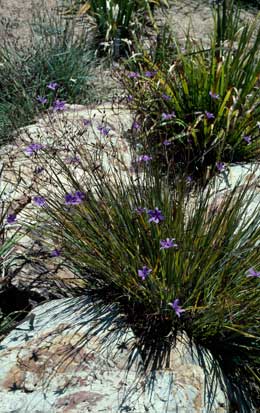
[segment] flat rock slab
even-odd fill
[[[35,308],[26,320],[12,331],[0,344],[0,387],[1,413],[69,413],[102,412],[117,413],[122,412],[151,413],[207,413],[204,399],[205,379],[204,372],[191,352],[183,343],[178,343],[171,356],[170,368],[151,373],[142,374],[142,360],[136,346],[136,340],[132,330],[126,327],[123,317],[114,306],[99,306],[88,297],[55,300]],[[224,395],[218,384],[211,412],[218,413],[227,413]]]
[[[80,105],[66,105],[63,112],[54,112],[50,109],[46,114],[35,123],[20,129],[17,138],[14,143],[0,148],[0,166],[4,164],[4,172],[0,186],[0,190],[5,189],[6,198],[15,199],[24,194],[31,195],[45,189],[46,185],[43,179],[46,173],[44,169],[45,163],[45,153],[48,153],[49,160],[57,153],[67,165],[75,166],[79,180],[82,173],[80,166],[80,157],[88,157],[95,161],[96,166],[101,166],[106,172],[112,174],[115,168],[120,168],[128,173],[131,166],[131,150],[124,137],[124,133],[131,128],[133,121],[133,116],[128,109],[123,106],[114,108],[110,103],[97,106],[93,108]],[[31,144],[41,145],[43,150],[37,150],[30,154],[27,151]],[[48,168],[52,165],[49,161]]]
[[[212,206],[220,207],[222,202],[230,192],[237,188],[238,191],[243,191],[243,189],[247,188],[247,191],[245,199],[250,199],[250,201],[247,208],[244,212],[244,221],[249,220],[258,211],[259,213],[260,203],[260,163],[254,163],[236,164],[232,164],[228,165],[227,169],[217,177],[213,186],[212,194],[213,198]]]

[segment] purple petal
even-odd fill
[[[260,276],[260,272],[257,272],[254,268],[250,268],[248,271],[247,277],[255,277],[259,278]]]
[[[170,100],[171,98],[172,97],[164,93],[162,93],[162,98],[165,100]]]
[[[40,207],[45,205],[46,201],[46,199],[44,197],[40,196],[36,196],[33,199],[33,203],[34,201],[35,205],[40,206]]]
[[[43,105],[47,103],[47,98],[45,98],[47,97],[37,96],[36,100],[41,104]]]
[[[214,119],[215,117],[213,113],[206,111],[205,110],[205,114],[208,120],[209,119]]]
[[[216,100],[220,99],[220,96],[218,94],[214,93],[211,91],[210,90],[209,94],[211,98]]]
[[[143,266],[143,268],[138,270],[138,276],[142,278],[143,282],[145,280],[148,275],[153,271],[146,266]]]
[[[173,143],[168,140],[164,140],[163,144],[164,146],[168,146],[172,144]]]
[[[47,85],[47,89],[48,88],[52,90],[56,90],[59,86],[59,84],[55,82],[51,82]]]
[[[138,78],[140,76],[139,73],[135,72],[129,72],[128,75],[129,78]]]
[[[243,138],[247,144],[250,144],[251,142],[251,136],[243,136]]]
[[[222,162],[217,162],[216,164],[216,168],[217,168],[219,172],[221,172],[225,170],[225,164]]]
[[[169,239],[171,238],[166,238],[166,240],[160,240],[160,245],[161,245],[160,249],[167,249],[179,246],[175,243],[175,239],[173,238]]]
[[[144,154],[142,155],[140,155],[138,159],[138,161],[139,163],[144,162],[146,163],[152,160],[152,156],[151,156]]]
[[[8,224],[12,224],[16,222],[17,218],[16,214],[9,214],[7,217],[7,222]]]
[[[50,256],[53,257],[57,257],[61,255],[61,250],[57,249],[55,249],[51,251]]]
[[[171,112],[173,113],[162,113],[162,120],[171,120],[171,119],[176,117],[176,116],[175,112]]]
[[[58,99],[54,101],[53,106],[53,110],[56,111],[61,111],[65,110],[65,106],[66,102],[64,101],[62,101]]]
[[[173,303],[169,303],[175,312],[178,317],[180,318],[181,314],[182,313],[186,311],[180,307],[179,304],[179,299],[177,299],[179,298],[175,299]]]
[[[135,212],[139,215],[144,214],[142,213],[146,212],[146,208],[141,207],[137,207],[135,210]]]

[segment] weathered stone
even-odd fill
[[[196,351],[191,352],[184,338],[178,339],[172,354],[170,367],[156,372],[148,371],[145,375],[142,369],[142,360],[137,348],[135,338],[131,330],[126,327],[124,319],[115,306],[100,306],[89,298],[55,300],[35,308],[28,318],[8,335],[0,344],[0,387],[1,413],[28,413],[61,413],[106,412],[117,413],[121,412],[152,413],[207,413],[205,398],[208,396],[205,386],[205,375],[196,358]],[[211,410],[214,413],[225,413],[227,403],[219,384]]]
[[[236,188],[239,191],[243,191],[246,187],[247,189],[245,200],[250,200],[247,208],[244,213],[244,219],[248,220],[259,210],[260,204],[260,163],[249,163],[245,164],[230,164],[225,172],[219,175],[219,177],[215,180],[215,184],[212,189],[212,196],[211,209],[216,211],[220,209],[223,201],[230,192]]]
[[[129,146],[123,136],[126,130],[130,129],[134,118],[125,107],[113,107],[109,104],[104,104],[91,109],[80,105],[66,105],[66,110],[61,113],[55,113],[51,111],[33,124],[20,129],[19,136],[13,144],[0,150],[1,162],[5,167],[0,189],[4,187],[6,196],[12,199],[22,197],[25,193],[31,195],[42,190],[43,193],[48,191],[45,178],[50,178],[44,169],[45,163],[45,151],[37,150],[37,157],[28,155],[24,152],[31,143],[37,143],[44,147],[49,157],[48,168],[54,167],[53,173],[60,173],[56,163],[50,161],[57,153],[64,162],[73,167],[78,180],[82,178],[82,170],[79,163],[75,162],[75,150],[78,157],[82,156],[85,160],[91,158],[96,167],[101,167],[112,176],[116,167],[129,173],[132,159]],[[43,168],[42,172],[36,172],[39,167]],[[84,120],[91,123],[84,125]],[[99,127],[104,129],[100,131]]]

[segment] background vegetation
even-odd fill
[[[170,171],[182,174],[184,169],[192,178],[199,179],[205,182],[229,162],[242,162],[259,159],[260,150],[259,131],[260,122],[259,101],[259,77],[260,69],[259,50],[260,41],[259,20],[241,23],[239,10],[220,5],[215,10],[215,24],[209,44],[195,41],[188,32],[185,40],[182,44],[173,35],[169,29],[164,28],[152,52],[142,51],[128,61],[129,71],[123,72],[120,78],[131,99],[129,105],[137,114],[139,129],[132,143],[139,146],[143,152],[152,156],[155,165],[161,165],[162,172]]]
[[[93,98],[91,83],[92,78],[91,73],[91,67],[94,57],[94,52],[89,45],[89,38],[87,28],[83,27],[80,32],[76,32],[75,21],[63,19],[60,15],[56,16],[50,15],[44,10],[36,13],[31,24],[31,36],[27,45],[7,40],[0,45],[0,82],[1,86],[0,93],[0,145],[11,139],[14,130],[31,122],[39,113],[52,105],[54,101],[62,96],[62,99],[69,103],[90,103]],[[56,83],[57,87],[53,90],[47,86],[51,83]],[[38,98],[43,98],[42,103]],[[96,95],[94,99],[99,99]]]

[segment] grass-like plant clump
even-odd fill
[[[76,14],[80,16],[88,14],[93,18],[96,24],[97,32],[96,38],[99,51],[106,51],[116,59],[123,55],[129,55],[133,48],[132,44],[134,38],[138,37],[143,31],[142,27],[148,23],[156,28],[156,23],[154,17],[154,6],[163,6],[168,7],[168,1],[166,0],[104,0],[92,0],[88,1],[80,0],[69,1],[70,4],[65,5],[65,15]]]
[[[259,323],[257,319],[259,300],[260,255],[259,250],[259,205],[255,207],[249,219],[246,211],[252,201],[254,194],[247,185],[240,192],[236,188],[224,197],[218,207],[212,203],[212,189],[194,192],[185,180],[177,182],[174,189],[158,175],[154,177],[147,170],[142,177],[126,180],[121,176],[108,177],[98,167],[92,174],[93,166],[81,158],[80,165],[85,175],[79,182],[71,169],[60,159],[56,159],[61,170],[54,178],[55,191],[49,192],[48,197],[41,197],[41,207],[45,216],[43,236],[54,241],[60,252],[71,264],[75,274],[83,279],[88,289],[104,295],[108,301],[118,303],[124,311],[131,326],[141,340],[147,334],[155,340],[163,336],[173,339],[178,332],[184,331],[198,344],[211,350],[220,362],[227,379],[233,384],[234,399],[241,399],[248,407],[253,405],[259,378]],[[55,171],[53,159],[48,171]],[[238,383],[242,393],[237,392]],[[137,162],[146,163],[141,159]]]
[[[194,178],[205,180],[212,176],[230,162],[242,162],[259,159],[260,151],[260,129],[259,77],[260,69],[259,51],[260,41],[259,18],[252,22],[239,23],[239,13],[232,15],[226,13],[229,26],[218,9],[215,21],[215,27],[209,46],[193,40],[188,32],[183,45],[170,33],[164,31],[156,48],[150,54],[145,51],[129,60],[129,70],[122,73],[121,79],[126,89],[130,106],[137,113],[137,133],[133,144],[141,145],[142,151],[153,157],[154,164],[161,165],[161,171],[171,170],[175,173],[185,171]]]
[[[58,15],[49,15],[47,11],[36,13],[31,24],[31,35],[27,44],[5,40],[0,47],[0,81],[1,85],[0,96],[0,145],[9,140],[14,130],[31,122],[39,111],[46,110],[56,100],[61,96],[69,103],[85,103],[93,100],[93,93],[91,96],[91,62],[94,57],[94,53],[89,45],[89,39],[86,27],[76,28],[74,20],[67,20]]]

